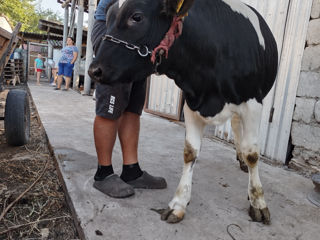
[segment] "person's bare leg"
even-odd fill
[[[53,80],[53,84],[56,85],[57,83],[57,70],[55,69],[56,70],[52,70]]]
[[[71,79],[70,77],[65,77],[66,81],[65,85],[65,89],[67,89],[68,90],[70,85]]]
[[[62,75],[58,75],[58,79],[57,88],[60,89],[61,88],[62,80]]]
[[[98,116],[96,116],[94,123],[94,136],[95,144],[98,160],[98,164],[102,166],[108,166],[112,164],[112,153],[114,145],[116,139],[117,131],[118,120],[111,120]]]
[[[38,72],[36,73],[37,77],[37,85],[40,85],[40,82],[41,72]]]
[[[98,168],[93,186],[100,191],[107,195],[111,197],[118,198],[123,198],[128,197],[134,194],[134,191],[133,187],[127,184],[117,175],[113,173],[111,157],[117,133],[117,128],[119,120],[111,120],[97,116],[96,116],[94,124],[94,136],[99,165]],[[104,171],[108,171],[106,175]]]
[[[125,114],[124,112],[120,121],[119,128],[118,132],[122,150],[123,158],[123,164],[125,165],[129,165],[134,164],[138,162],[138,143],[139,139],[140,123],[140,115],[129,112],[125,112]]]
[[[129,112],[124,112],[120,121],[118,131],[119,138],[120,140],[123,158],[123,166],[122,173],[120,178],[135,188],[157,189],[161,189],[166,188],[167,184],[164,178],[160,177],[156,177],[149,175],[146,171],[142,171],[138,163],[138,146],[140,127],[140,115]]]

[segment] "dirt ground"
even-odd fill
[[[0,239],[68,239],[79,239],[71,214],[71,212],[67,205],[61,183],[59,182],[53,158],[48,148],[48,144],[44,130],[37,115],[35,107],[30,98],[31,108],[31,122],[30,141],[27,145],[19,147],[14,147],[7,145],[4,134],[4,121],[0,121]],[[5,99],[7,90],[0,93],[0,116],[3,116]],[[33,187],[27,192],[24,191],[31,186]],[[23,196],[17,201],[19,195]],[[36,183],[32,186],[35,181]],[[10,207],[13,202],[14,204]]]

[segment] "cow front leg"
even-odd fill
[[[258,165],[259,158],[260,152],[258,144],[260,120],[261,120],[262,105],[254,100],[250,100],[241,107],[241,118],[243,125],[243,137],[241,141],[241,157],[244,161],[248,167],[249,174],[248,193],[250,203],[249,214],[253,221],[263,222],[265,224],[270,224],[270,214],[266,203],[264,198],[264,194],[259,176]]]
[[[193,171],[193,167],[195,162],[195,158],[193,161],[184,164],[182,176],[181,178],[175,194],[173,198],[170,202],[168,207],[161,216],[161,220],[165,220],[169,223],[176,223],[181,221],[184,217],[186,209],[186,207],[189,202],[191,197],[192,179]]]
[[[195,165],[196,159],[199,155],[203,133],[203,129],[205,125],[198,114],[194,112],[185,104],[184,107],[184,112],[186,128],[186,137],[184,149],[184,164],[182,176],[174,196],[170,202],[168,208],[162,213],[161,218],[169,223],[176,223],[181,221],[184,217],[187,205],[190,201],[191,195],[193,170]]]

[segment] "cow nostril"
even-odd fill
[[[102,71],[100,67],[96,67],[92,66],[90,67],[88,72],[90,76],[94,78],[98,78],[102,76]]]

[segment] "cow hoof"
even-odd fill
[[[244,172],[248,173],[248,167],[245,163],[245,162],[241,160],[240,156],[237,154],[237,160],[238,160],[240,165],[240,169]]]
[[[245,163],[241,162],[240,163],[240,169],[244,172],[248,173],[248,167]]]
[[[250,205],[249,211],[249,215],[252,219],[253,221],[258,222],[262,222],[264,224],[269,225],[270,223],[270,213],[268,209],[269,208],[259,209],[255,208]]]
[[[170,209],[169,207],[161,213],[161,220],[166,221],[168,223],[176,223],[180,222],[183,218],[184,216],[184,212],[172,209]]]

